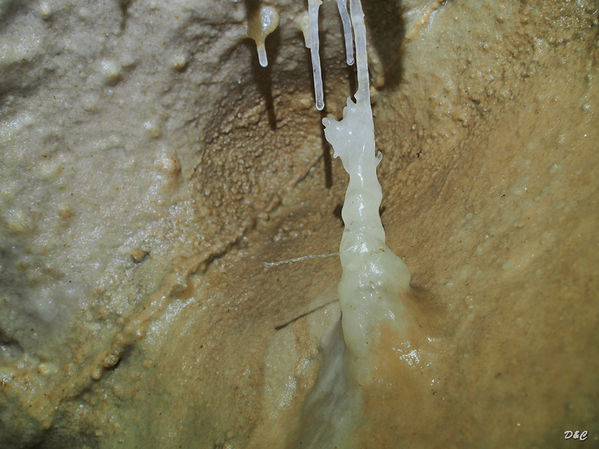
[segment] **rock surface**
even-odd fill
[[[342,230],[339,212],[348,179],[322,138],[321,115],[314,108],[309,54],[297,25],[306,5],[288,0],[270,1],[280,12],[280,27],[266,41],[269,69],[259,68],[254,42],[246,38],[246,10],[256,2],[101,0],[94,2],[1,0],[0,13],[0,446],[9,448],[286,447],[299,425],[299,410],[319,371],[319,340],[339,318],[335,289],[341,272],[336,254]],[[383,188],[382,218],[391,248],[407,262],[422,298],[423,313],[434,323],[437,352],[425,358],[402,347],[396,362],[396,380],[366,393],[364,424],[354,436],[362,448],[567,447],[564,430],[589,430],[589,440],[599,442],[599,341],[597,208],[599,157],[598,14],[596,1],[398,1],[364,0],[369,35],[377,148],[385,154],[378,170]],[[327,114],[338,116],[355,81],[344,63],[343,41],[334,2],[324,2],[321,39]]]

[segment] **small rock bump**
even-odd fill
[[[158,159],[154,160],[154,166],[159,170],[165,172],[169,174],[175,174],[179,172],[181,168],[180,164],[176,158],[172,156],[168,155],[164,155]]]
[[[107,355],[103,362],[103,367],[108,369],[113,367],[117,365],[120,361],[120,357],[118,354],[112,353]]]
[[[5,215],[4,218],[9,231],[15,233],[22,233],[30,230],[32,225],[31,219],[22,210],[18,209],[9,209]]]
[[[131,255],[132,258],[135,263],[139,263],[143,261],[148,254],[148,252],[138,248],[139,249],[134,250],[132,254]]]
[[[184,54],[178,53],[179,54],[175,54],[172,58],[171,64],[173,69],[177,71],[183,71],[187,66],[188,62],[186,57]]]
[[[52,181],[57,179],[63,171],[62,167],[54,160],[47,160],[47,158],[43,158],[38,165],[37,172],[40,178],[46,181]]]
[[[95,381],[99,381],[102,377],[103,371],[101,366],[98,366],[94,368],[91,374],[92,379]]]
[[[156,120],[146,120],[143,125],[146,132],[149,137],[155,139],[159,138],[163,135],[162,134],[160,123]]]
[[[127,52],[122,55],[121,55],[120,59],[121,67],[126,69],[130,69],[136,66],[138,62],[136,58],[132,53]]]
[[[96,93],[92,93],[92,94],[85,95],[82,100],[83,107],[85,111],[90,112],[98,112],[99,108],[99,106],[98,108],[99,97]]]
[[[37,367],[37,371],[40,375],[44,376],[48,376],[57,372],[58,370],[56,366],[54,364],[50,363],[42,362]]]
[[[39,11],[41,15],[44,20],[48,20],[51,16],[52,12],[50,5],[45,1],[40,2],[40,7]]]
[[[122,73],[121,66],[118,62],[109,59],[101,60],[101,71],[105,84],[110,85],[114,85],[119,82],[122,77]]]
[[[59,208],[58,210],[58,214],[61,218],[66,220],[72,217],[73,217],[74,213],[72,209],[68,207],[64,208]]]

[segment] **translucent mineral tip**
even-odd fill
[[[337,0],[338,11],[341,19],[343,28],[344,38],[346,53],[346,63],[350,66],[354,64],[353,38],[352,33],[352,28],[350,16],[347,9],[347,0]]]
[[[258,55],[259,63],[262,67],[267,67],[268,65],[268,60],[266,50],[264,45],[257,43],[257,51]]]
[[[274,31],[275,31],[279,24],[279,15],[276,9],[271,6],[262,6],[251,12],[248,18],[248,36],[253,39],[256,43],[259,62],[262,67],[268,67],[268,60],[265,45],[266,37]]]
[[[309,18],[310,40],[310,47],[313,72],[316,106],[319,111],[324,109],[324,96],[323,89],[322,74],[320,62],[319,49],[318,18],[318,11],[321,4],[321,0],[309,0],[309,9],[308,14]]]

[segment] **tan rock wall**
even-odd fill
[[[270,69],[259,68],[252,41],[244,39],[247,1],[73,1],[0,2],[0,441],[6,447],[281,447],[296,428],[303,398],[315,381],[321,361],[319,339],[338,318],[335,288],[340,273],[336,253],[343,226],[338,214],[347,180],[322,139],[319,113],[314,109],[308,53],[295,23],[305,6],[302,2],[276,1],[282,25],[267,41]],[[403,367],[395,382],[367,392],[365,422],[356,436],[361,447],[562,447],[564,430],[588,429],[590,442],[599,439],[597,399],[597,223],[598,117],[597,2],[475,2],[365,1],[370,48],[377,147],[385,154],[379,169],[384,194],[382,215],[390,247],[405,259],[421,292],[423,309],[432,320],[437,351],[430,366]],[[344,55],[334,3],[324,2],[321,35],[327,112],[338,116],[353,83]]]

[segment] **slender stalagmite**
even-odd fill
[[[354,437],[363,415],[363,388],[381,380],[381,372],[376,370],[386,364],[386,337],[396,344],[408,343],[413,331],[407,327],[413,321],[404,304],[409,291],[410,273],[406,265],[385,244],[385,234],[379,213],[382,195],[376,172],[381,157],[375,153],[374,126],[370,100],[366,37],[363,11],[359,0],[350,0],[350,11],[355,43],[358,86],[354,101],[349,97],[340,122],[331,118],[323,119],[326,139],[333,146],[335,157],[339,157],[350,177],[342,213],[345,226],[339,251],[343,273],[338,289],[342,315],[341,326],[337,325],[322,341],[322,363],[317,381],[305,401],[299,433],[293,448],[312,449],[330,448],[359,449]],[[315,37],[311,37],[317,109],[322,81],[315,75],[320,73],[320,62],[314,50]],[[320,4],[320,0],[310,1],[310,35],[318,37],[316,3]],[[337,4],[344,23],[343,13],[346,9],[345,0],[339,0]],[[351,45],[346,42],[346,57],[349,62]]]
[[[350,353],[365,363],[371,347],[376,344],[382,324],[401,332],[406,325],[406,313],[400,297],[409,290],[410,274],[408,268],[386,245],[384,232],[379,213],[382,196],[381,188],[376,175],[376,169],[381,157],[375,153],[374,124],[370,102],[366,36],[363,11],[359,0],[349,0],[355,41],[358,88],[354,102],[349,98],[343,112],[343,118],[340,122],[330,118],[323,119],[326,139],[333,146],[335,157],[340,157],[344,167],[350,177],[342,212],[345,228],[340,247],[340,255],[343,273],[339,286],[344,340]]]

